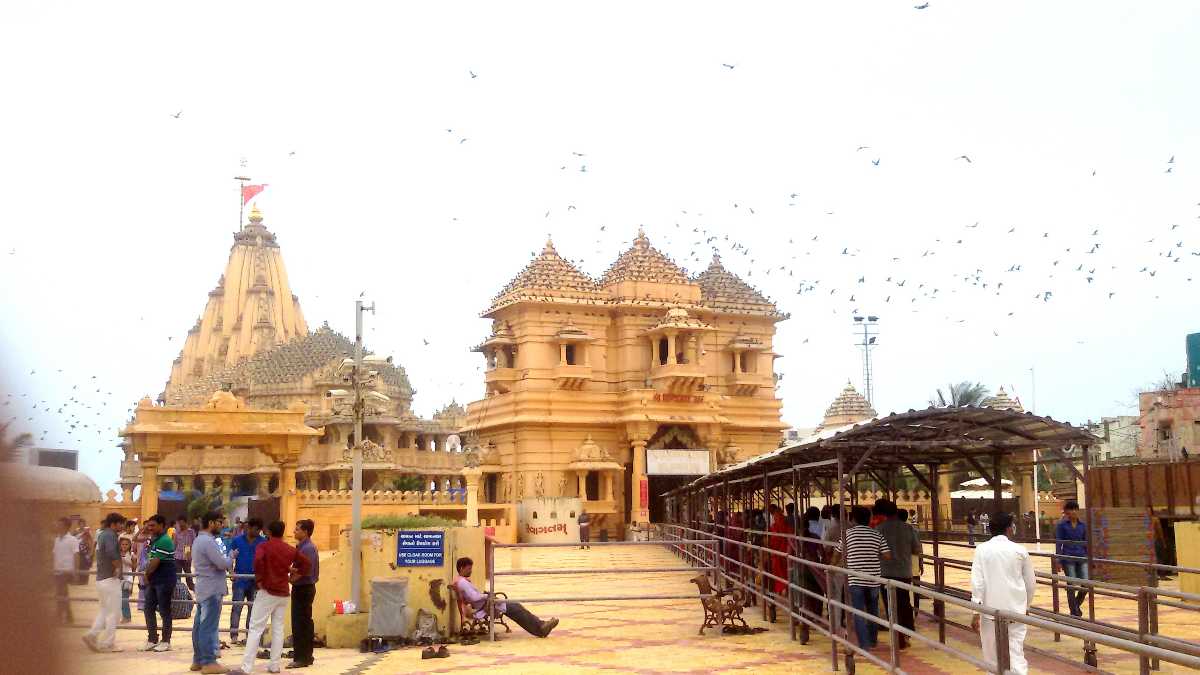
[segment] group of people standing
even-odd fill
[[[139,651],[162,652],[171,650],[172,625],[180,606],[194,605],[192,670],[204,673],[232,672],[218,661],[221,610],[232,577],[234,602],[230,614],[231,642],[246,646],[240,672],[251,673],[267,622],[273,627],[268,672],[280,672],[284,638],[284,614],[290,602],[294,657],[288,668],[302,668],[314,664],[312,606],[319,577],[319,554],[311,538],[315,524],[308,519],[296,522],[293,534],[298,544],[295,548],[283,541],[285,524],[276,520],[267,526],[268,537],[261,535],[262,522],[254,518],[233,528],[225,527],[225,516],[213,510],[192,523],[181,517],[171,529],[163,516],[155,514],[140,526],[118,513],[108,514],[87,553],[94,558],[99,610],[90,630],[82,637],[85,644],[96,653],[122,651],[115,643],[116,625],[131,621],[129,604],[134,583],[139,587],[138,605],[144,612],[148,638]],[[53,545],[54,578],[59,617],[72,621],[68,584],[78,570],[83,552],[80,538],[72,533],[71,520],[61,519]],[[242,605],[238,602],[249,602],[245,642],[237,642]]]

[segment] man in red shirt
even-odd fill
[[[272,637],[268,673],[279,673],[284,641],[284,621],[290,595],[290,582],[311,573],[311,562],[294,548],[283,541],[284,523],[280,521],[273,521],[268,526],[269,539],[257,547],[254,557],[254,570],[257,589],[251,614],[245,654],[241,669],[243,673],[252,673],[255,659],[268,618],[272,625]]]

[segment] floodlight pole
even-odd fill
[[[374,311],[375,307],[373,302],[369,307],[364,307],[362,299],[355,301],[356,309],[356,332],[354,362],[351,377],[354,390],[354,444],[352,450],[352,523],[350,549],[351,569],[351,590],[350,599],[356,606],[361,606],[361,548],[363,481],[363,422],[364,410],[362,393],[363,353],[363,311]]]

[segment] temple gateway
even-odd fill
[[[578,497],[592,518],[592,527],[620,537],[626,524],[640,524],[661,517],[662,493],[717,468],[777,448],[782,437],[781,402],[776,396],[773,341],[776,323],[786,318],[768,298],[724,268],[716,255],[707,269],[693,277],[653,247],[642,231],[598,281],[587,276],[558,254],[552,243],[497,294],[482,316],[492,320],[491,332],[476,348],[486,362],[484,399],[469,404],[464,431],[473,450],[478,447],[482,502],[509,504],[540,497]]]

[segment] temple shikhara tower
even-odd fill
[[[717,255],[702,273],[691,276],[655,248],[640,230],[633,243],[597,281],[587,276],[558,254],[551,243],[497,295],[482,316],[492,320],[491,333],[475,348],[486,360],[485,397],[469,405],[465,429],[472,445],[480,447],[484,502],[516,503],[533,497],[578,497],[593,519],[593,528],[619,533],[626,523],[643,523],[660,515],[658,495],[698,475],[778,447],[784,427],[775,388],[773,339],[777,322],[787,318],[771,301],[722,266]]]
[[[354,354],[354,342],[324,325],[310,332],[290,284],[279,244],[256,206],[242,229],[236,233],[225,269],[185,341],[156,407],[148,398],[139,403],[137,416],[125,430],[126,443],[120,483],[128,496],[140,484],[143,504],[147,504],[145,478],[151,475],[158,491],[218,490],[227,498],[246,494],[265,500],[298,491],[348,491],[351,467],[345,452],[354,443],[352,415],[339,366]],[[367,490],[393,490],[401,480],[403,489],[422,488],[443,493],[462,484],[463,455],[447,442],[462,424],[466,410],[456,404],[447,405],[431,419],[421,419],[412,412],[413,392],[404,369],[391,363],[373,366],[378,373],[372,394],[367,401],[363,435],[377,447],[365,460],[364,484]],[[299,423],[288,417],[292,438],[288,453],[278,451],[281,442],[253,432],[269,418],[253,412],[302,413]],[[170,447],[149,447],[166,442]]]

